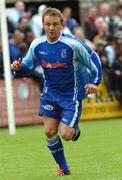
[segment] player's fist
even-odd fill
[[[89,83],[90,84],[86,84],[85,87],[86,94],[94,93],[97,89],[97,85]]]
[[[19,59],[14,61],[11,65],[11,69],[14,70],[20,70],[21,69],[22,59],[20,57]]]

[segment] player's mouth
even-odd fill
[[[53,31],[48,32],[53,35],[55,32]]]

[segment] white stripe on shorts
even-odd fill
[[[72,120],[70,124],[70,127],[74,127],[72,126],[74,125],[78,115],[78,111],[79,103],[80,102],[76,101],[75,110],[75,112]]]

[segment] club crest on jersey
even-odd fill
[[[64,49],[61,49],[61,57],[64,58],[67,56],[67,52],[66,51],[68,50]]]

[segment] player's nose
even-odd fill
[[[50,27],[51,30],[54,29],[54,25],[51,24]]]

